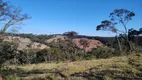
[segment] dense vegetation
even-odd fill
[[[97,58],[98,59],[103,58],[107,58],[115,56],[126,55],[130,54],[131,53],[127,52],[127,46],[124,45],[126,44],[122,44],[123,46],[123,52],[120,52],[115,38],[109,38],[101,37],[103,38],[98,38],[98,40],[105,40],[106,44],[110,47],[99,47],[95,49],[94,49],[90,52],[86,52],[82,49],[78,48],[72,41],[68,40],[64,41],[60,40],[60,41],[55,43],[55,42],[50,43],[46,44],[52,48],[40,50],[29,49],[27,50],[17,50],[18,46],[16,44],[8,42],[5,42],[1,41],[0,45],[0,49],[1,65],[2,63],[13,64],[28,64],[44,62],[51,62],[68,61],[73,61],[87,59]],[[134,43],[132,43],[133,48],[133,52],[141,52],[141,46],[137,45]],[[36,38],[38,39],[37,37],[41,37],[40,38],[43,36],[34,36],[33,40],[34,39]],[[51,36],[45,36],[43,40],[47,39],[45,38]],[[28,37],[31,39],[32,39],[32,37]],[[39,39],[40,40],[42,41],[42,39]]]

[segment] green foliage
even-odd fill
[[[12,59],[16,58],[17,54],[17,46],[15,44],[7,42],[0,42],[0,64],[2,64],[8,61],[9,61],[9,63],[13,61]],[[14,61],[14,63],[15,63],[15,62]]]
[[[59,50],[61,49],[55,48],[49,48],[51,49],[46,49],[39,51],[36,53],[37,57],[36,58],[37,62],[54,62],[65,61],[69,61],[67,60],[73,61],[85,59],[85,55],[83,54],[87,54],[83,52],[71,53],[64,53],[66,52]]]
[[[128,47],[127,51],[131,51],[132,50],[131,46],[129,42],[128,31],[126,24],[129,23],[127,22],[133,19],[131,18],[135,16],[135,13],[126,9],[116,9],[111,13],[110,14],[110,20],[103,20],[100,25],[97,25],[96,30],[99,30],[110,31],[114,33],[116,33],[116,37],[118,34],[124,34],[123,39],[127,42],[124,44],[127,44],[127,49]],[[122,31],[117,28],[116,27],[117,23],[118,25],[119,23],[123,25],[122,26],[124,29],[124,31]],[[118,38],[117,37],[118,47],[119,45],[119,50],[122,51],[122,46]]]
[[[52,62],[69,61],[84,60],[88,59],[87,60],[94,58],[100,59],[101,58],[109,58],[115,56],[126,55],[130,54],[129,53],[125,51],[125,46],[122,47],[124,48],[123,51],[124,52],[117,51],[119,50],[115,47],[116,48],[103,47],[99,47],[94,49],[90,52],[87,53],[80,49],[76,47],[77,46],[70,41],[68,40],[66,41],[60,41],[56,43],[51,43],[51,45],[52,47],[48,49],[38,50],[30,49],[26,50],[18,51],[16,45],[12,44],[13,43],[4,42],[0,43],[0,51],[1,63],[3,63],[7,65],[10,64],[30,64],[44,62]],[[131,43],[131,45],[133,48],[133,52],[141,52],[141,47],[137,47],[135,44]],[[125,45],[125,43],[123,44]],[[117,46],[117,43],[116,44]]]
[[[61,51],[62,50],[60,50],[57,48],[51,48],[49,49],[45,49],[37,52],[36,55],[37,55],[36,60],[40,62],[51,62],[56,61],[54,62],[59,61],[65,59],[63,58],[64,56]]]
[[[64,54],[64,59],[70,60],[74,60],[77,58],[75,58],[77,54],[81,52],[83,50],[81,50],[76,46],[77,45],[72,42],[73,41],[68,40],[64,41],[60,40],[60,41],[55,43],[51,43],[50,46],[54,48],[57,48],[62,51],[62,54]]]
[[[100,47],[93,49],[92,52],[89,53],[94,54],[92,55],[99,59],[102,58],[108,58],[114,56],[113,52],[114,54],[114,50],[110,48],[106,47]]]
[[[36,62],[36,52],[33,51],[35,50],[25,50],[23,51],[19,51],[18,57],[17,58],[19,62],[19,64],[31,64]]]
[[[70,37],[68,38],[72,38],[76,37],[78,33],[74,31],[71,31],[63,33],[63,35]]]

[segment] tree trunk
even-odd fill
[[[119,50],[122,51],[122,49],[119,38],[118,37],[116,32],[116,36],[119,47]]]
[[[11,25],[12,20],[9,20],[4,26],[2,30],[2,33],[6,33],[6,31],[12,24]]]
[[[128,43],[129,51],[133,50],[132,49],[131,44],[130,44],[128,35],[128,31],[126,26],[122,20],[122,18],[120,18],[121,20],[120,21],[122,24],[124,28],[126,33],[125,32],[126,39],[127,45]]]

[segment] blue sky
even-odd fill
[[[125,8],[131,11],[134,11],[136,15],[133,19],[133,20],[129,22],[128,27],[128,28],[132,28],[139,29],[141,26],[142,28],[142,0],[9,0],[12,5],[18,6],[22,7],[24,13],[25,12],[27,13],[33,18],[26,21],[25,20],[25,25],[20,26],[22,27],[19,32],[22,33],[44,34],[56,34],[65,32],[70,31],[75,31],[82,35],[99,36],[113,36],[114,34],[110,32],[98,31],[96,31],[96,27],[102,20],[109,19],[109,15],[114,9]],[[118,28],[122,29],[120,25]]]

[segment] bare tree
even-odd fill
[[[0,21],[2,21],[6,22],[3,27],[1,31],[3,32],[1,33],[5,33],[9,27],[14,26],[21,24],[24,20],[26,20],[32,18],[27,15],[29,14],[23,13],[22,14],[22,9],[18,7],[11,6],[9,3],[5,2],[4,2],[1,0],[0,1],[0,15],[3,15],[1,16],[0,17]]]
[[[3,0],[0,0],[0,21],[5,21],[7,16],[8,16],[8,11],[9,13],[8,9],[9,11],[8,3],[7,2],[3,2]]]
[[[12,9],[8,15],[8,19],[2,30],[3,33],[5,33],[8,28],[15,25],[20,24],[25,20],[30,18],[27,14],[23,14],[21,13],[21,9],[19,8],[15,8],[14,10]]]

